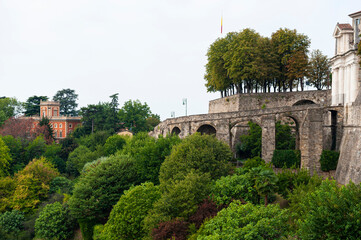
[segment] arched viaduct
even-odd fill
[[[286,118],[291,118],[296,124],[296,143],[297,147],[301,152],[301,166],[310,170],[320,170],[320,165],[319,160],[323,149],[337,149],[341,140],[342,112],[343,107],[331,107],[327,106],[327,98],[322,98],[318,95],[325,96],[325,91],[313,91],[313,95],[318,97],[323,100],[314,102],[315,98],[310,98],[308,93],[303,99],[300,92],[288,94],[288,98],[296,98],[292,105],[288,106],[280,106],[272,101],[272,96],[268,94],[267,98],[269,105],[273,104],[273,108],[262,107],[255,109],[241,110],[229,112],[219,112],[168,119],[159,124],[150,134],[156,137],[160,135],[177,134],[182,138],[199,131],[203,134],[215,134],[216,137],[228,143],[233,150],[239,141],[239,137],[242,125],[250,121],[257,123],[262,128],[262,158],[267,162],[271,161],[276,144],[275,141],[275,125],[276,121]],[[264,94],[253,94],[252,98],[259,98]],[[274,94],[279,100],[281,94]],[[228,102],[225,98],[220,100]],[[255,99],[247,99],[251,102]]]

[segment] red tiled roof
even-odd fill
[[[337,26],[342,30],[353,30],[352,26],[349,24],[338,24]]]

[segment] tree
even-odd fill
[[[1,98],[0,101],[0,128],[4,123],[5,121],[11,117],[17,116],[18,114],[22,112],[22,106],[21,102],[20,102],[14,98],[9,98],[5,97],[7,98]]]
[[[137,133],[143,131],[149,131],[153,129],[149,129],[149,125],[147,125],[147,120],[149,117],[153,117],[157,118],[160,116],[156,115],[152,115],[151,111],[149,107],[146,103],[142,104],[139,100],[135,100],[135,101],[130,100],[126,102],[125,102],[123,106],[119,111],[119,119],[123,127],[129,128],[129,129],[135,133]]]
[[[308,68],[309,66],[308,57],[305,51],[304,50],[300,50],[293,53],[292,54],[289,58],[287,62],[286,68],[287,86],[290,90],[291,93],[295,85],[297,90],[298,90],[298,86],[300,85],[302,92],[304,89],[304,79],[308,74]]]
[[[53,100],[56,101],[60,102],[60,114],[64,115],[68,115],[77,116],[77,111],[76,109],[78,105],[76,102],[77,98],[78,100],[78,96],[75,92],[75,90],[69,89],[64,89],[57,91],[57,93],[53,96]]]
[[[74,187],[73,194],[69,201],[69,205],[73,216],[79,220],[102,222],[107,219],[112,207],[116,204],[123,193],[123,191],[129,189],[130,186],[139,184],[139,179],[135,168],[134,167],[134,160],[126,156],[112,156],[91,168],[87,172],[83,173]]]
[[[287,210],[281,210],[279,205],[270,205],[266,206],[254,205],[250,203],[244,204],[240,201],[234,201],[227,208],[223,209],[213,218],[205,222],[196,235],[197,239],[218,239],[220,235],[224,239],[282,239],[287,237],[290,229],[288,222],[289,216]]]
[[[40,129],[43,130],[43,134],[44,138],[47,143],[47,144],[51,144],[54,140],[54,134],[52,126],[51,127],[49,118],[45,117],[42,117],[39,123]]]
[[[113,208],[110,214],[109,219],[105,225],[102,235],[102,239],[109,239],[107,240],[116,239],[142,239],[146,234],[143,228],[144,219],[147,215],[149,210],[153,208],[154,202],[158,200],[160,197],[159,187],[154,185],[153,183],[143,183],[143,184],[133,187],[128,190],[126,190],[117,203]]]
[[[38,96],[34,95],[34,96],[28,98],[24,105],[25,109],[25,116],[39,116],[40,112],[40,102],[43,101],[47,101],[48,99],[48,97],[46,96]]]
[[[32,160],[36,158],[40,158],[45,152],[47,148],[46,142],[45,141],[43,137],[39,136],[36,138],[31,142],[29,144],[25,149],[25,157],[27,161],[27,163]]]
[[[17,235],[23,228],[23,223],[25,219],[24,215],[25,214],[17,210],[11,210],[13,211],[8,211],[2,214],[0,214],[0,229],[2,229],[6,234],[10,234]]]
[[[31,138],[33,138],[35,134],[32,133],[35,133],[31,131],[33,123],[33,119],[27,119],[11,117],[12,118],[7,119],[0,129],[0,135],[5,136],[10,135],[16,138],[26,139]]]
[[[97,152],[93,152],[90,150],[85,146],[81,145],[82,146],[77,147],[74,151],[69,154],[69,157],[66,163],[66,169],[68,173],[74,176],[78,176],[81,172],[85,164],[93,161],[100,157],[100,156]]]
[[[58,202],[54,202],[56,203],[46,205],[44,209],[40,212],[39,216],[36,220],[35,224],[35,228],[36,236],[43,239],[55,239],[64,240],[68,239],[72,236],[75,222],[71,216],[69,210],[67,206],[63,206]]]
[[[93,133],[99,131],[109,131],[113,133],[117,130],[115,129],[114,128],[114,122],[111,117],[113,113],[111,107],[109,103],[99,103],[95,105],[91,104],[86,107],[82,107],[80,111],[80,115],[82,116],[82,128],[84,129],[84,133],[87,134]]]
[[[10,155],[12,160],[10,163],[10,168],[8,173],[13,174],[24,167],[27,163],[27,162],[24,156],[25,148],[24,150],[24,145],[20,138],[15,138],[10,135],[6,135],[8,136],[4,136],[0,137],[8,147],[10,151]]]
[[[111,100],[110,105],[110,109],[111,111],[108,117],[108,121],[112,124],[112,127],[116,133],[118,131],[120,127],[119,125],[119,121],[118,110],[119,112],[118,105],[119,107],[118,98],[119,93],[117,93],[110,96]]]
[[[361,216],[360,208],[361,206],[361,187],[351,182],[345,186],[340,186],[334,181],[325,180],[312,193],[304,194],[300,203],[299,204],[300,211],[298,212],[299,220],[297,221],[299,229],[297,235],[302,239],[358,239],[361,234],[361,227],[359,223]]]
[[[7,176],[9,173],[10,164],[12,160],[10,154],[10,150],[3,140],[0,137],[0,178],[3,177]]]
[[[161,166],[159,178],[161,185],[161,187],[168,188],[172,182],[182,180],[190,171],[195,170],[197,173],[202,174],[209,173],[212,179],[216,179],[229,173],[230,169],[230,161],[232,158],[232,154],[228,145],[212,136],[208,135],[201,135],[197,133],[187,137],[180,143],[173,148],[170,155],[165,160]]]
[[[247,28],[235,36],[234,40],[229,44],[227,53],[225,55],[225,64],[229,77],[233,79],[233,83],[238,86],[243,83],[249,94],[253,89],[257,89],[256,82],[253,81],[257,78],[257,68],[256,66],[258,50],[259,50],[258,46],[261,38],[261,36],[253,30]]]
[[[311,84],[311,85],[315,87],[319,90],[323,89],[325,87],[328,89],[330,86],[330,72],[331,74],[329,61],[327,57],[328,56],[323,55],[321,51],[319,50],[315,50],[311,53],[311,57],[308,72],[308,77]]]
[[[126,143],[126,142],[125,138],[121,136],[116,134],[117,135],[110,136],[106,141],[104,145],[104,151],[107,157],[108,156],[114,154],[118,151],[121,150]]]
[[[254,186],[257,191],[259,195],[264,197],[264,202],[266,207],[268,205],[269,199],[268,201],[269,196],[276,192],[277,188],[277,183],[278,179],[273,170],[266,167],[260,166],[261,167],[252,168],[249,173],[255,180],[255,184]]]
[[[277,54],[277,67],[280,73],[277,80],[278,92],[285,91],[289,88],[293,88],[293,81],[294,76],[288,74],[287,64],[288,66],[292,60],[292,66],[296,66],[300,63],[298,61],[304,62],[303,54],[307,54],[308,48],[310,44],[310,40],[306,35],[300,34],[295,30],[286,29],[280,29],[271,35],[271,42]],[[300,56],[298,57],[295,56],[296,52]],[[297,68],[302,70],[302,67]],[[296,72],[297,70],[293,71]]]
[[[291,150],[295,149],[296,145],[296,140],[295,135],[292,131],[292,128],[287,124],[283,124],[279,121],[277,121],[276,124],[275,129],[276,127],[276,137],[275,135],[276,143],[276,149],[281,150]]]

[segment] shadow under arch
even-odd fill
[[[216,131],[215,127],[212,127],[214,126],[207,124],[203,124],[205,125],[201,125],[198,129],[197,132],[201,133],[203,136],[203,134],[212,135],[216,135]]]
[[[171,135],[176,134],[174,135],[178,135],[182,132],[181,131],[178,127],[174,127],[171,132]]]
[[[300,100],[293,104],[292,106],[295,106],[308,105],[316,104],[314,101],[305,99],[304,100]]]

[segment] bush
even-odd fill
[[[117,135],[112,135],[114,136],[110,136],[106,141],[104,145],[104,152],[106,156],[108,156],[116,153],[117,151],[122,149],[126,142],[125,138],[121,136]]]
[[[357,239],[361,236],[361,227],[360,223],[361,215],[361,187],[352,183],[339,187],[335,181],[326,180],[310,194],[304,195],[304,196],[300,203],[300,210],[298,225],[299,228],[298,235],[301,239]]]
[[[116,205],[112,208],[108,222],[105,224],[104,229],[99,239],[117,240],[115,239],[141,239],[147,234],[143,229],[144,219],[147,215],[149,210],[152,209],[154,202],[158,200],[160,196],[159,188],[152,183],[146,183],[133,187],[123,193]]]
[[[65,206],[63,206],[58,202],[46,205],[46,207],[40,212],[39,216],[36,220],[35,225],[35,230],[36,236],[41,238],[48,239],[56,239],[63,240],[67,239],[72,236],[75,220],[69,215],[69,209]]]
[[[248,121],[249,129],[248,134],[246,135],[242,135],[240,136],[241,144],[237,146],[237,149],[238,153],[242,159],[248,158],[252,158],[257,156],[261,156],[262,146],[262,131],[261,127],[257,124],[250,121],[249,123]]]
[[[276,149],[279,150],[291,150],[295,149],[296,141],[294,134],[292,131],[291,127],[287,124],[281,124],[281,122],[279,121],[277,121],[275,126],[276,132],[275,138],[276,142]]]
[[[180,219],[176,219],[169,221],[160,223],[157,228],[153,229],[152,232],[152,239],[157,240],[166,240],[170,239],[179,240],[186,240],[189,232],[188,231],[188,223]]]
[[[133,185],[139,184],[139,178],[134,165],[134,160],[127,156],[112,156],[107,159],[88,171],[83,173],[74,187],[73,194],[69,201],[71,212],[76,219],[89,221],[93,220],[103,222],[108,216],[114,204],[116,204],[123,193],[123,191],[128,189]]]
[[[336,170],[338,162],[339,156],[339,152],[327,150],[323,150],[320,158],[321,168],[322,171],[325,171]]]
[[[84,146],[78,146],[74,151],[69,154],[69,156],[68,160],[66,164],[66,168],[67,172],[71,174],[71,175],[78,176],[86,163],[91,162],[95,160],[100,157],[100,155],[97,151],[93,152],[88,148]]]
[[[289,215],[287,210],[281,210],[278,205],[270,205],[266,206],[254,205],[250,203],[244,205],[239,201],[234,201],[229,206],[218,213],[216,217],[205,222],[198,232],[197,235],[198,235],[197,239],[203,240],[204,239],[270,239],[280,239],[283,237],[287,237],[289,229],[288,221]]]
[[[242,168],[247,169],[251,169],[255,167],[264,166],[266,165],[264,160],[260,157],[256,156],[256,157],[248,159],[245,161],[243,166],[242,167]]]
[[[300,151],[298,150],[279,150],[275,149],[273,154],[272,161],[273,165],[277,168],[282,168],[284,167],[289,168],[294,167],[299,168],[300,166],[301,159],[300,158]]]
[[[294,171],[290,169],[282,169],[282,172],[281,172],[277,174],[278,180],[277,184],[278,188],[277,192],[283,196],[284,198],[288,199],[289,194],[293,192],[293,189],[297,186],[302,185],[306,185],[310,182],[311,177],[308,170],[304,169],[302,169]]]
[[[206,199],[204,199],[202,203],[199,204],[197,210],[194,214],[189,217],[189,221],[194,224],[197,229],[199,228],[206,219],[208,219],[212,218],[217,215],[217,213],[224,207],[222,206],[217,206],[217,204],[208,198]]]
[[[59,191],[62,193],[71,194],[73,189],[73,182],[70,180],[64,177],[56,177],[51,181],[50,186],[49,193],[51,194]]]
[[[8,211],[0,215],[0,227],[4,232],[8,234],[12,233],[15,234],[19,232],[23,229],[23,223],[25,219],[24,217],[24,213],[21,212],[17,210],[11,210],[13,211]]]
[[[195,170],[200,174],[209,173],[212,179],[216,179],[229,173],[231,167],[230,162],[232,155],[231,151],[228,145],[212,136],[208,135],[201,135],[198,133],[186,137],[180,144],[174,146],[170,155],[166,159],[161,166],[159,179],[161,184],[161,188],[171,185],[171,182],[177,180],[182,180],[190,171]]]

